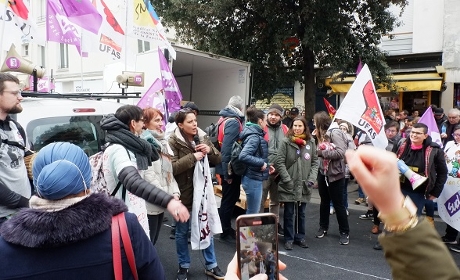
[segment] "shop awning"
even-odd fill
[[[396,83],[397,91],[400,92],[428,91],[441,91],[443,80],[443,73],[433,72],[426,73],[402,74],[393,74],[392,77]],[[356,77],[347,77],[343,80],[339,79],[335,81],[330,77],[325,79],[325,85],[331,88],[333,93],[346,93],[350,88]],[[382,93],[386,92],[390,92],[390,90],[386,88],[381,88],[376,91]]]

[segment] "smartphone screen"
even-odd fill
[[[237,231],[237,247],[239,274],[241,280],[247,280],[257,274],[267,274],[269,280],[278,280],[278,246],[277,219],[275,215],[270,213],[261,214],[241,215],[236,219]]]

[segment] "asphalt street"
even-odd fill
[[[296,245],[292,251],[284,251],[282,235],[279,241],[279,255],[281,260],[287,264],[287,269],[282,273],[289,279],[339,279],[343,280],[386,279],[392,279],[390,267],[386,262],[383,255],[383,251],[377,251],[372,248],[378,237],[371,233],[372,221],[357,218],[366,211],[367,207],[353,204],[357,196],[357,184],[351,184],[348,189],[349,203],[350,245],[339,245],[339,233],[335,215],[330,215],[330,227],[327,236],[322,239],[315,239],[315,234],[319,227],[319,195],[315,189],[311,202],[307,207],[307,242],[310,248],[304,249]],[[166,222],[162,228],[156,247],[165,269],[168,280],[176,279],[176,274],[178,267],[174,240],[169,239],[170,227],[170,222]],[[225,273],[227,265],[234,255],[236,248],[235,244],[223,243],[218,241],[218,236],[215,240],[215,249],[219,266]],[[204,259],[198,251],[191,251],[192,261],[188,279],[208,279],[204,272]],[[440,218],[436,216],[435,225],[437,230],[441,235],[444,233],[445,225]],[[460,254],[451,252],[458,266],[460,267]],[[243,212],[238,210],[234,217]]]

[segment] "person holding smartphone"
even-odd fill
[[[318,172],[318,160],[315,141],[309,131],[306,120],[302,117],[297,117],[293,119],[292,127],[289,130],[286,137],[281,144],[274,162],[275,168],[278,171],[281,178],[279,185],[278,192],[279,201],[284,203],[284,236],[285,242],[284,246],[286,250],[293,250],[293,242],[303,248],[308,248],[305,238],[305,221],[306,203],[310,201],[311,197],[311,188],[316,180]]]

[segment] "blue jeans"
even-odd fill
[[[425,204],[426,216],[430,217],[434,217],[435,207],[435,202],[429,199],[426,199]]]
[[[305,238],[305,226],[306,228],[305,217],[306,203],[302,203],[294,202],[284,202],[284,238],[285,242],[292,241],[300,241]]]
[[[180,222],[176,222],[176,230],[175,235],[176,249],[177,257],[178,255],[179,266],[183,268],[190,268],[190,262],[191,264],[190,256],[188,248],[188,233],[190,225],[190,219],[184,223]],[[213,237],[211,237],[211,243],[209,247],[205,249],[201,250],[202,253],[205,260],[205,265],[208,270],[216,267],[217,263],[215,254],[214,249],[214,244]]]
[[[262,195],[263,190],[262,181],[249,178],[245,176],[242,176],[242,181],[241,179],[243,189],[244,189],[246,195],[246,199],[247,207],[246,214],[254,214],[259,213],[261,203]]]
[[[422,215],[422,211],[425,205],[425,200],[426,200],[424,195],[425,194],[421,193],[412,192],[402,189],[401,190],[404,196],[409,196],[410,198],[417,207],[417,216],[421,216]]]
[[[362,188],[358,185],[358,197],[361,198],[365,198],[366,197],[363,191],[362,192]]]

